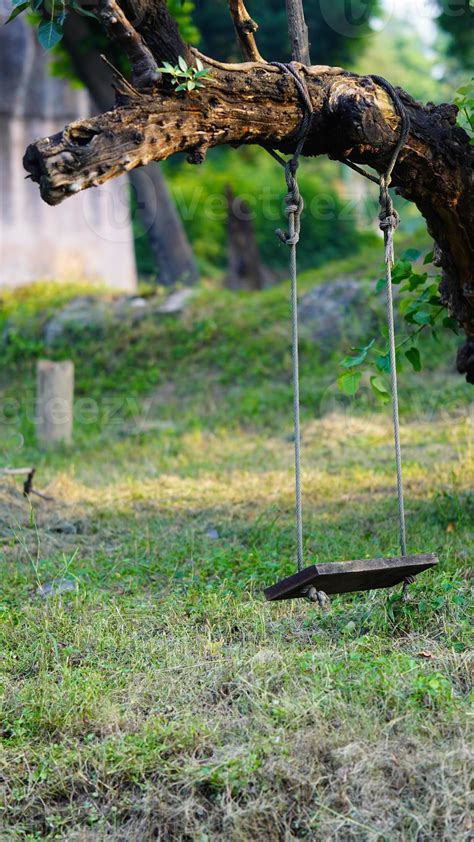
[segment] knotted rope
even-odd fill
[[[270,62],[293,78],[304,106],[303,118],[295,131],[296,149],[291,159],[287,162],[274,150],[269,149],[270,154],[284,167],[288,192],[285,198],[285,213],[288,218],[288,232],[277,229],[276,233],[279,239],[290,248],[290,262],[292,325],[295,467],[295,504],[297,543],[297,560],[298,572],[303,569],[302,503],[301,494],[301,445],[299,395],[298,314],[296,246],[300,239],[301,216],[304,207],[304,202],[299,190],[296,175],[299,164],[299,158],[311,126],[313,107],[307,86],[293,63]],[[392,283],[392,268],[394,264],[394,233],[401,221],[389,193],[392,174],[400,152],[407,140],[410,129],[409,117],[397,93],[391,84],[381,76],[371,75],[372,80],[387,92],[401,121],[399,137],[390,159],[386,172],[377,178],[347,159],[343,161],[355,171],[379,185],[379,224],[384,236],[386,276],[386,298],[391,376],[391,388],[397,481],[400,545],[401,556],[406,556],[406,532],[403,488],[395,340]],[[308,599],[323,603],[323,595],[311,588],[314,593],[308,593]],[[407,577],[404,582],[403,592],[405,596],[407,586],[414,577]]]
[[[389,191],[392,174],[400,152],[407,141],[410,129],[410,121],[407,112],[396,91],[388,81],[381,76],[371,75],[372,80],[387,92],[400,119],[399,139],[394,149],[386,171],[378,179],[357,165],[347,159],[343,162],[360,174],[379,184],[379,226],[384,236],[386,279],[386,304],[389,341],[389,352],[391,376],[391,390],[397,485],[399,521],[399,539],[401,556],[406,556],[406,531],[400,434],[395,334],[393,306],[392,269],[394,262],[394,233],[400,222],[400,218],[394,207]],[[403,587],[403,596],[406,597],[407,585],[413,581],[413,577],[406,577]]]
[[[298,328],[298,305],[296,247],[300,237],[301,217],[304,207],[304,202],[297,183],[296,174],[299,164],[299,158],[311,126],[313,111],[313,106],[306,83],[292,63],[270,62],[275,66],[292,77],[300,95],[304,108],[303,117],[295,132],[296,148],[291,160],[286,161],[274,150],[268,150],[284,169],[288,190],[285,200],[285,213],[288,219],[288,233],[278,228],[276,234],[280,240],[290,248],[291,311],[292,315],[292,364],[293,386],[294,437],[295,469],[295,510],[297,549],[297,571],[303,570],[303,542],[301,476],[301,443],[300,420]]]

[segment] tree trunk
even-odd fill
[[[166,76],[137,90],[120,77],[117,82],[118,98],[115,110],[93,119],[70,123],[60,134],[29,145],[23,163],[48,203],[56,205],[70,195],[152,161],[162,160],[177,152],[187,152],[190,163],[201,163],[209,146],[255,144],[292,154],[295,147],[295,133],[303,114],[295,81],[262,61],[239,64],[222,64],[191,50],[191,55],[202,60],[209,72],[201,89],[177,93]],[[466,331],[468,342],[459,363],[466,372],[469,380],[474,380],[474,304],[473,259],[474,198],[470,188],[474,150],[466,133],[456,125],[457,108],[451,105],[423,106],[403,91],[398,91],[411,122],[410,132],[393,172],[392,183],[404,197],[414,202],[426,219],[429,232],[437,243],[437,262],[443,269],[441,292],[444,304]],[[385,172],[398,137],[400,119],[388,94],[372,77],[360,77],[336,67],[299,65],[299,72],[305,76],[314,111],[303,153],[368,164],[381,173]],[[166,18],[166,7],[161,1],[133,0],[133,8],[143,4],[145,10],[137,26],[156,59],[155,43],[147,29],[150,17],[159,13]],[[117,0],[103,0],[109,9]],[[234,15],[238,16],[243,4],[237,4]],[[183,47],[189,64],[190,49]],[[161,31],[159,50],[164,45]]]
[[[198,279],[199,275],[193,252],[184,228],[168,190],[165,179],[156,164],[152,163],[142,169],[130,172],[129,177],[132,188],[135,192],[137,212],[147,236],[151,251],[159,271],[158,281],[165,286],[174,286],[177,282],[192,286]],[[84,51],[83,45],[91,35],[86,19],[71,14],[66,21],[63,43],[70,57],[77,75],[87,88],[99,110],[106,111],[114,106],[113,78],[112,74],[95,49]]]
[[[226,190],[226,195],[228,212],[227,221],[228,245],[228,267],[223,286],[233,290],[258,290],[270,285],[274,278],[271,273],[264,265],[261,260],[253,226],[250,209],[246,202],[235,197],[229,185]]]

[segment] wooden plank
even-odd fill
[[[270,601],[304,597],[306,589],[311,586],[328,594],[344,593],[391,587],[404,581],[407,576],[413,576],[439,563],[435,553],[396,557],[354,560],[350,561],[315,564],[265,589],[266,599]]]

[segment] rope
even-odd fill
[[[394,233],[399,224],[400,219],[388,191],[391,181],[392,174],[400,152],[407,140],[410,129],[410,120],[403,103],[393,86],[383,76],[371,75],[372,80],[384,89],[390,97],[401,122],[398,141],[392,153],[386,172],[377,178],[356,164],[346,159],[342,161],[350,168],[379,185],[379,225],[384,235],[386,276],[386,304],[389,339],[389,351],[391,375],[391,392],[397,484],[400,552],[402,556],[406,556],[406,529],[403,486],[399,412],[394,319],[393,307],[392,268],[394,264],[394,249],[393,245]],[[406,577],[403,586],[403,597],[406,598],[407,587],[414,577]]]
[[[394,149],[385,173],[386,187],[388,188],[391,182],[391,177],[400,152],[407,141],[410,129],[410,120],[405,108],[401,100],[394,87],[383,77],[373,74],[368,76],[377,84],[384,89],[391,99],[395,108],[397,114],[400,118],[401,122],[399,137],[398,141]],[[361,167],[348,159],[342,159],[343,163],[361,175],[375,183],[380,185],[382,176],[379,178],[369,173]]]
[[[389,340],[389,349],[391,376],[391,392],[397,484],[399,523],[399,538],[401,555],[406,557],[406,530],[402,468],[397,373],[392,281],[392,268],[394,264],[394,233],[400,222],[399,216],[394,208],[392,199],[389,193],[392,173],[401,150],[407,140],[410,128],[410,123],[408,115],[398,95],[391,84],[381,76],[371,76],[374,80],[386,90],[392,99],[396,110],[401,120],[401,125],[399,138],[388,165],[386,172],[380,176],[379,185],[380,185],[379,200],[380,207],[379,224],[384,236],[386,276],[386,303]],[[409,579],[405,579],[404,587],[405,594]]]
[[[298,308],[296,250],[300,235],[301,217],[304,206],[296,178],[300,155],[312,123],[313,107],[306,83],[292,63],[270,62],[293,78],[304,106],[304,115],[296,131],[296,149],[291,159],[287,162],[274,150],[269,149],[270,154],[284,167],[288,191],[285,200],[285,213],[288,218],[288,232],[277,229],[276,234],[283,243],[290,247],[290,268],[292,325],[293,390],[295,463],[295,508],[298,572],[303,569],[302,499],[301,490],[301,443],[299,397]],[[379,224],[384,236],[386,276],[386,298],[391,376],[391,387],[398,501],[400,549],[402,557],[406,555],[406,535],[400,431],[392,284],[392,269],[394,262],[394,233],[401,221],[389,193],[392,174],[400,152],[407,140],[410,129],[409,117],[397,93],[391,84],[381,76],[371,75],[372,80],[383,88],[390,96],[401,122],[399,138],[390,158],[386,172],[377,178],[349,160],[344,161],[349,167],[379,185]],[[403,596],[406,597],[406,590],[413,577],[406,577],[403,587]],[[317,593],[307,597],[314,601],[321,596]]]
[[[304,202],[299,190],[296,175],[299,164],[299,157],[304,146],[312,122],[313,108],[311,98],[305,82],[292,63],[270,62],[275,66],[292,77],[300,95],[304,108],[304,115],[294,134],[296,139],[296,149],[291,159],[287,162],[273,150],[269,149],[270,154],[284,167],[288,192],[285,198],[285,213],[288,219],[288,232],[277,229],[276,234],[281,241],[290,248],[291,313],[292,323],[292,367],[293,389],[294,441],[295,485],[295,512],[297,568],[300,572],[303,568],[303,536],[302,513],[301,472],[301,444],[299,382],[298,309],[296,247],[300,237],[301,217],[304,207]]]
[[[399,216],[393,205],[389,190],[392,174],[400,152],[407,140],[410,129],[410,120],[402,101],[393,86],[383,76],[371,75],[372,80],[384,89],[390,97],[401,122],[398,141],[392,153],[386,172],[377,178],[346,158],[343,162],[355,171],[379,185],[379,225],[384,235],[386,278],[386,304],[389,341],[389,351],[391,375],[391,391],[397,485],[400,551],[402,556],[406,556],[406,532],[401,449],[395,336],[392,279],[392,268],[394,264],[394,233],[400,222]],[[403,586],[403,597],[406,598],[407,587],[414,577],[406,577]]]

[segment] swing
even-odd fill
[[[400,220],[388,191],[392,173],[400,151],[406,142],[410,128],[408,116],[395,90],[386,80],[378,76],[372,76],[373,80],[383,87],[391,98],[401,121],[400,137],[386,172],[377,179],[355,164],[346,160],[346,164],[379,185],[380,227],[384,235],[386,278],[386,295],[391,373],[391,390],[397,483],[400,542],[400,556],[316,564],[304,568],[303,563],[303,547],[301,481],[298,334],[296,246],[299,240],[301,216],[303,205],[296,178],[299,160],[311,123],[313,108],[306,84],[295,65],[271,62],[294,79],[304,105],[304,116],[297,132],[296,150],[291,160],[285,161],[275,150],[268,149],[271,155],[284,167],[288,191],[285,201],[288,220],[288,233],[277,230],[277,235],[290,249],[293,376],[294,437],[295,449],[295,505],[297,572],[265,589],[266,599],[270,601],[299,598],[323,604],[324,595],[387,588],[403,582],[403,596],[414,576],[439,563],[435,553],[407,555],[398,402],[392,284],[392,268],[394,261],[393,236]]]

